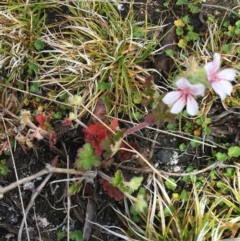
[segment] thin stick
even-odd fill
[[[83,172],[78,171],[74,169],[57,168],[53,167],[49,164],[47,164],[45,169],[42,170],[37,173],[30,176],[17,181],[9,185],[4,187],[0,186],[0,198],[2,198],[4,194],[5,193],[17,187],[19,187],[19,191],[20,189],[20,185],[30,181],[39,177],[45,174],[54,173],[63,173],[67,174],[67,173],[75,175],[82,175],[84,179],[91,180],[92,180],[96,177],[97,173],[98,172],[93,171]]]

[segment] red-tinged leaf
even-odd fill
[[[134,154],[134,153],[129,151],[123,150],[119,150],[118,153],[118,157],[120,161],[126,161],[131,159]],[[140,148],[137,142],[134,142],[132,141],[128,143],[132,148],[139,152],[140,152]],[[122,142],[120,146],[120,148],[123,148],[130,149],[130,148],[126,143]]]
[[[98,99],[96,106],[93,112],[95,116],[99,119],[104,122],[106,118],[106,107],[102,99]],[[94,123],[98,121],[94,116],[92,119]]]
[[[156,122],[156,118],[154,114],[152,113],[150,113],[146,115],[144,119],[144,122],[146,122],[150,125],[155,123]]]
[[[47,117],[45,115],[41,114],[37,114],[35,117],[36,121],[39,123],[39,127],[43,128],[44,125],[47,119]]]
[[[49,142],[50,148],[53,148],[57,142],[57,136],[55,132],[53,131],[49,131]]]
[[[83,130],[85,138],[85,141],[92,144],[92,146],[95,150],[96,155],[100,156],[102,152],[101,142],[107,137],[108,137],[112,136],[112,132],[106,128],[107,127],[100,123],[95,123],[97,124],[91,125],[86,129]]]
[[[73,127],[73,125],[72,121],[68,118],[64,118],[63,122],[62,120],[62,125],[65,126]]]
[[[115,187],[110,183],[106,180],[104,179],[100,179],[99,181],[102,185],[104,190],[109,193],[108,194],[108,195],[113,198],[117,201],[119,201],[123,199],[124,198],[124,194],[116,187]]]
[[[113,119],[110,125],[110,127],[113,131],[117,130],[118,126],[118,120],[117,119]]]
[[[166,105],[162,102],[161,101],[158,105],[158,108],[154,109],[152,113],[152,118],[155,119],[155,122],[158,127],[160,127],[165,123],[163,122],[175,123],[176,121],[176,115],[173,114],[169,112],[169,109],[167,105]]]

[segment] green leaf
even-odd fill
[[[193,141],[192,139],[190,143],[193,148],[197,147],[202,144],[198,142],[195,141],[197,140],[201,140],[197,137],[194,137]]]
[[[163,6],[166,7],[168,7],[170,3],[169,1],[165,2],[164,2]]]
[[[236,28],[234,32],[235,32],[235,34],[239,35],[240,33],[240,28]]]
[[[142,94],[141,93],[137,91],[133,91],[133,102],[136,104],[140,104],[142,100]]]
[[[240,27],[240,20],[239,20],[234,24],[238,27]]]
[[[181,151],[185,151],[186,149],[186,144],[185,143],[181,143],[179,146],[179,150]]]
[[[79,230],[74,230],[76,231],[72,231],[70,234],[70,239],[76,241],[83,241],[83,235],[81,231]]]
[[[146,193],[146,189],[142,187],[141,187],[138,192],[140,194],[145,195]]]
[[[233,47],[233,44],[229,43],[231,44],[225,44],[222,46],[222,50],[227,53],[230,53]]]
[[[57,239],[60,240],[64,238],[65,237],[65,233],[62,231],[58,231],[56,235],[57,235]]]
[[[39,68],[37,65],[31,62],[28,64],[28,72],[30,75],[34,75],[33,74],[38,72]]]
[[[200,11],[199,7],[192,5],[188,5],[188,6],[190,10],[193,14],[199,13]]]
[[[177,27],[176,30],[176,34],[180,36],[181,34],[182,36],[184,32],[182,28],[181,27]]]
[[[30,88],[30,92],[33,93],[37,93],[39,89],[39,85],[36,83],[35,83],[31,85]]]
[[[70,95],[66,92],[59,94],[58,97],[60,100],[66,100],[69,96]]]
[[[176,211],[176,208],[173,206],[167,206],[169,207],[165,207],[164,210],[164,216],[167,217],[171,216],[171,218]]]
[[[174,56],[175,52],[174,50],[168,49],[166,51],[165,49],[165,54],[170,57],[173,56]]]
[[[225,173],[223,174],[227,177],[233,177],[235,173],[235,169],[231,168],[227,168]]]
[[[6,176],[9,171],[8,167],[4,165],[1,165],[0,168],[0,174],[5,176],[5,174]]]
[[[210,135],[211,133],[211,129],[209,127],[205,127],[204,130],[205,135]]]
[[[144,198],[144,195],[140,194],[137,195],[137,200],[134,204],[134,207],[137,212],[144,212],[144,209],[147,208],[148,204],[147,206],[147,203]]]
[[[112,182],[111,182],[113,186],[118,187],[123,193],[127,191],[127,188],[125,187],[124,180],[123,176],[120,170],[118,170],[115,174],[113,178],[112,177]]]
[[[200,126],[202,125],[203,121],[199,118],[197,119],[196,120],[196,124]]]
[[[211,170],[210,175],[211,179],[214,180],[218,177],[214,174],[216,174],[216,170]]]
[[[44,42],[43,42],[40,40],[36,40],[34,44],[35,49],[38,51],[40,51],[44,49]]]
[[[139,188],[142,182],[143,178],[144,177],[134,177],[134,179],[133,177],[127,185],[129,188],[129,192],[130,194],[135,191]]]
[[[176,3],[176,5],[181,5],[189,3],[187,1],[187,0],[178,0]]]
[[[224,27],[229,27],[231,25],[230,22],[231,21],[225,21],[223,24]]]
[[[185,15],[182,19],[182,21],[186,24],[190,23],[190,19],[189,15]]]
[[[219,161],[223,162],[227,160],[228,158],[227,154],[219,152],[217,153],[215,154],[217,155],[215,155],[218,161]]]
[[[180,195],[180,199],[183,201],[187,201],[189,199],[190,195],[190,193],[188,191],[184,190],[183,189]]]
[[[189,31],[186,36],[186,40],[189,41],[194,41],[199,39],[199,34],[192,31]]]
[[[93,148],[90,143],[85,143],[83,147],[79,149],[76,161],[77,168],[83,168],[86,170],[90,170],[93,166],[97,166],[96,167],[100,165],[100,160],[98,156],[97,157]]]
[[[101,83],[98,83],[98,89],[100,90],[104,90],[111,91],[111,84],[103,82],[99,82]]]
[[[69,188],[69,195],[73,195],[77,193],[81,190],[82,186],[83,186],[81,182],[74,182],[74,184],[73,182]]]
[[[167,130],[173,131],[176,130],[176,126],[178,125],[170,123],[168,124],[167,125]]]
[[[58,111],[54,114],[54,119],[61,119],[62,117],[62,112]]]
[[[139,119],[143,118],[143,116],[140,112],[136,111],[135,112],[131,112],[130,115],[131,119],[136,120],[141,120]]]
[[[174,191],[176,189],[177,185],[175,179],[171,178],[167,178],[169,179],[165,181],[165,184],[167,188]]]
[[[239,157],[240,155],[240,147],[236,146],[233,146],[229,148],[228,151],[228,156],[231,157]]]
[[[137,38],[143,37],[144,36],[144,32],[142,27],[135,27],[133,30],[133,36]]]

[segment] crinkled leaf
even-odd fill
[[[154,124],[152,123],[158,124],[156,125],[160,127],[165,123],[163,122],[175,123],[176,121],[176,116],[173,114],[169,112],[169,110],[168,106],[163,103],[164,102],[159,102],[159,103],[156,109],[153,110],[152,113],[148,114],[145,118],[144,121],[149,123],[150,124]]]
[[[107,137],[101,141],[100,145],[103,151],[104,150],[105,150],[105,154],[103,154],[107,157],[109,157],[111,154],[112,153],[111,146],[113,143],[112,139],[111,139],[108,137]]]
[[[77,168],[84,168],[85,170],[89,170],[94,166],[99,166],[100,164],[100,158],[96,155],[92,146],[88,143],[85,143],[83,147],[79,149],[76,161],[76,164]]]
[[[143,178],[144,177],[134,177],[134,179],[133,177],[127,185],[129,188],[129,193],[131,193],[137,190],[140,186],[142,182]]]
[[[68,193],[69,195],[73,195],[77,193],[81,190],[82,186],[83,186],[81,182],[74,182],[74,184],[73,182],[69,188],[69,192]]]
[[[124,179],[122,175],[121,171],[118,170],[115,174],[113,178],[112,179],[112,184],[114,187],[118,187],[122,192],[126,192],[127,191],[127,187],[126,189],[124,182]]]
[[[104,157],[108,157],[107,158],[111,157],[118,151],[123,139],[124,131],[120,130],[112,137],[111,138],[107,137],[101,141],[100,145],[103,150],[105,150]]]
[[[83,130],[85,137],[85,141],[92,144],[92,146],[95,150],[96,155],[100,156],[102,152],[102,149],[100,145],[101,141],[105,138],[110,131],[106,129],[106,128],[103,124],[99,123],[95,123],[97,124],[91,125],[86,129]]]
[[[110,183],[106,180],[104,179],[100,179],[99,181],[102,185],[104,190],[107,192],[109,196],[113,198],[117,201],[119,201],[123,199],[124,198],[124,194],[118,189],[120,188],[115,187]]]
[[[95,150],[96,155],[100,156],[103,150],[101,144],[104,139],[108,137],[111,139],[113,135],[113,134],[104,124],[100,123],[95,123],[97,124],[90,125],[88,128],[83,130],[85,138],[85,141],[92,144],[92,146]],[[114,118],[109,126],[113,131],[116,131],[118,127],[118,120]]]
[[[137,197],[137,199],[135,203],[134,202],[134,207],[137,212],[144,212],[144,209],[147,208],[148,205],[147,204],[146,200],[145,200],[143,195],[142,194],[138,194]]]

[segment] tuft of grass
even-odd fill
[[[130,239],[139,240],[167,241],[174,240],[195,240],[199,241],[216,240],[221,240],[239,237],[238,233],[240,228],[239,221],[240,210],[238,205],[240,196],[239,191],[240,186],[239,179],[239,169],[236,165],[230,177],[226,177],[225,172],[219,171],[215,171],[218,178],[214,180],[210,178],[206,179],[201,177],[191,176],[191,174],[187,184],[193,188],[178,188],[172,192],[167,190],[160,177],[154,175],[148,183],[149,187],[148,191],[149,205],[145,213],[138,214],[138,219],[133,220],[133,213],[127,211],[125,215],[118,211],[125,223],[128,229],[128,234]],[[202,180],[201,186],[197,180]]]
[[[56,100],[66,103],[67,97],[76,94],[82,96],[85,107],[93,110],[97,99],[101,97],[108,108],[109,114],[120,115],[132,113],[140,118],[144,111],[140,104],[144,98],[145,78],[157,70],[147,68],[147,67],[160,41],[158,34],[162,27],[152,25],[147,21],[138,23],[135,19],[132,3],[126,16],[122,17],[113,3],[101,1],[74,1],[70,3],[62,1],[48,2],[41,1],[37,3],[33,1],[23,4],[18,0],[14,0],[10,4],[6,4],[0,14],[1,18],[0,32],[8,37],[1,40],[1,69],[2,77],[0,81],[7,85],[16,87],[20,90],[30,91],[30,95],[23,105],[27,106],[38,105],[40,100],[32,97],[31,93],[42,95],[48,97],[50,102]],[[82,109],[78,116],[83,116],[86,110]],[[50,106],[46,103],[46,108],[51,113]],[[52,110],[56,109],[56,105]]]

